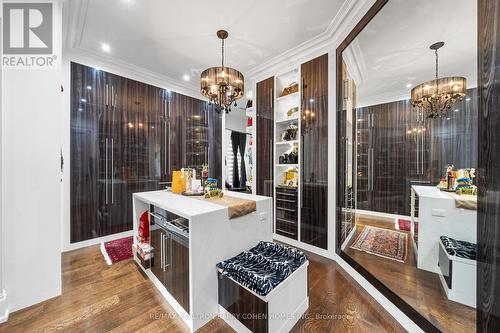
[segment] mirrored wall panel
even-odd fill
[[[476,328],[476,243],[477,193],[475,173],[477,166],[477,124],[478,106],[477,81],[477,2],[471,0],[411,1],[389,0],[342,51],[337,75],[341,75],[341,96],[338,102],[339,138],[338,238],[339,252],[374,282],[380,283],[408,307],[416,311],[417,321],[425,321],[428,328],[445,332],[474,332]]]

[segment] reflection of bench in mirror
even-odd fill
[[[476,266],[477,248],[476,244],[453,239],[442,235],[439,245],[439,256],[440,278],[444,291],[449,299],[476,308]]]

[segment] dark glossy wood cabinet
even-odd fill
[[[210,118],[208,106],[206,102],[76,63],[71,63],[71,128],[70,139],[71,161],[71,204],[70,241],[73,243],[125,231],[132,229],[132,193],[160,189],[171,179],[172,171],[191,166],[201,172],[202,165],[210,162],[213,170],[222,170],[222,149],[218,138],[220,151],[215,147],[210,149],[208,137],[221,137],[221,117]]]
[[[274,162],[273,158],[274,150],[274,100],[274,77],[269,78],[257,83],[256,110],[256,141],[257,145],[256,156],[256,194],[272,197],[273,193]]]
[[[189,239],[178,235],[173,232],[168,232],[166,244],[168,249],[167,252],[169,257],[167,270],[169,275],[166,287],[169,292],[188,313],[190,313],[189,304],[189,244]]]
[[[189,290],[189,240],[172,231],[153,225],[151,232],[151,245],[153,249],[153,261],[151,267],[152,272],[160,282],[164,285],[167,290],[188,313],[190,313]]]
[[[328,220],[327,216],[328,206],[328,55],[326,54],[301,65],[301,73],[302,90],[301,99],[301,164],[300,168],[301,204],[300,211],[301,241],[305,243],[326,249],[327,243]]]
[[[432,186],[437,185],[445,170],[447,164],[454,164],[455,168],[466,168],[477,167],[477,90],[476,88],[467,90],[467,97],[461,102],[457,102],[446,118],[426,119],[424,114],[414,109],[409,100],[403,100],[360,108],[356,109],[357,136],[356,185],[358,209],[410,216],[410,189],[412,185]]]

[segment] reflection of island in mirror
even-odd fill
[[[476,210],[477,206],[475,172],[477,163],[477,3],[469,0],[415,1],[389,0],[342,52],[342,93],[339,114],[342,138],[339,142],[339,223],[338,227],[340,254],[378,285],[404,302],[406,308],[412,307],[418,313],[414,319],[426,328],[448,332],[474,332],[476,328]],[[439,73],[436,74],[436,50],[428,46],[441,41],[445,43],[439,49]],[[411,100],[411,91],[415,86],[420,89]]]

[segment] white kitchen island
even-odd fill
[[[137,193],[133,194],[134,224],[134,242],[137,242],[139,218],[142,213],[148,210],[151,214],[150,222],[154,221],[150,228],[150,238],[155,249],[153,258],[148,265],[135,254],[135,260],[183,320],[193,333],[219,314],[217,273],[216,264],[254,246],[260,241],[272,241],[272,198],[233,192],[224,192],[228,196],[256,201],[256,211],[245,216],[229,219],[228,208],[208,201],[184,196],[165,191]]]
[[[440,269],[438,265],[439,257],[439,252],[440,236],[447,236],[456,239],[476,243],[476,229],[477,211],[466,209],[456,207],[455,200],[440,190],[436,187],[428,186],[412,186],[412,233],[414,228],[414,222],[417,218],[414,210],[418,209],[418,220],[419,226],[418,237],[417,264],[418,268],[435,273],[440,273]],[[418,198],[418,208],[416,203]]]

